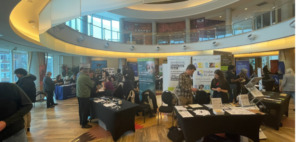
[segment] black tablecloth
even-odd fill
[[[281,100],[281,102],[272,101],[264,99],[261,100],[261,102],[267,107],[262,111],[266,113],[266,116],[263,122],[264,122],[265,125],[270,126],[278,130],[281,124],[281,120],[283,115],[286,114],[284,115],[288,116],[289,103],[290,99],[291,96],[287,94],[286,96],[280,96],[280,93],[276,92],[263,92],[267,99],[268,98],[274,99]],[[259,101],[257,100],[256,100],[254,101]],[[260,104],[259,102],[258,105]]]
[[[212,115],[206,116],[196,116],[194,112],[190,111],[189,111],[194,117],[187,118],[183,118],[178,112],[176,109],[176,114],[178,119],[178,123],[180,127],[181,127],[184,134],[185,140],[188,142],[194,142],[200,139],[201,137],[206,136],[210,134],[221,133],[226,133],[237,134],[249,137],[250,138],[254,141],[257,142],[259,141],[259,129],[264,116],[259,114],[255,115],[231,115],[225,112],[225,114],[223,115],[214,115],[211,110],[205,107],[205,109],[210,111]]]
[[[95,116],[105,123],[107,130],[110,131],[114,141],[118,140],[125,132],[130,130],[135,131],[135,115],[136,109],[138,105],[125,100],[122,100],[121,108],[119,110],[115,110],[108,107],[106,107],[101,103],[96,103],[92,100],[92,108],[95,114]]]

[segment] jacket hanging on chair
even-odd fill
[[[158,108],[155,94],[150,90],[149,89],[145,91],[142,93],[142,102],[145,103],[145,102],[150,105],[151,111],[152,109],[155,114],[157,112],[157,108]]]

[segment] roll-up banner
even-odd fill
[[[168,62],[168,69],[167,73],[169,74],[168,90],[172,92],[174,92],[175,89],[178,84],[178,79],[180,74],[186,71],[187,66],[191,63],[191,56],[172,56],[167,58]]]
[[[196,70],[193,75],[193,87],[195,88],[199,88],[199,85],[204,85],[204,90],[208,92],[210,91],[210,88],[211,82],[214,77],[214,71],[221,68],[221,56],[219,55],[209,55],[207,56],[193,56],[192,59],[192,63],[195,65],[196,69]]]
[[[138,58],[138,65],[139,83],[139,92],[140,100],[141,100],[143,92],[149,89],[155,94],[156,94],[155,85],[155,80],[156,82],[155,75],[155,62],[154,58]]]

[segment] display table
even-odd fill
[[[91,103],[92,105],[92,113],[96,113],[90,115],[94,115],[105,124],[108,131],[110,131],[114,141],[117,141],[125,132],[130,130],[135,131],[135,113],[138,106],[138,105],[125,100],[122,100],[122,104],[116,106],[120,107],[118,109],[110,107],[106,107],[105,104],[112,102],[112,99],[106,99],[105,97],[106,102],[97,102],[93,101],[96,99],[92,99]],[[114,98],[114,99],[119,100],[119,99]]]
[[[266,113],[266,116],[263,122],[264,122],[265,125],[272,127],[277,130],[279,130],[279,128],[281,125],[281,120],[283,115],[289,116],[288,115],[289,103],[291,96],[287,94],[286,96],[280,96],[280,93],[276,92],[263,92],[263,95],[266,97],[261,100],[261,101],[266,108],[262,111]],[[259,100],[255,100],[254,102],[257,101]],[[257,104],[260,105],[260,103]]]
[[[245,136],[252,139],[254,142],[258,142],[259,140],[259,129],[262,121],[264,117],[264,115],[257,114],[251,115],[230,115],[226,111],[224,115],[214,115],[214,114],[211,109],[207,108],[208,107],[203,107],[204,110],[208,110],[209,111],[211,115],[201,116],[196,115],[193,111],[195,109],[189,109],[188,107],[188,112],[192,114],[194,116],[192,117],[185,117],[185,118],[180,115],[178,110],[175,109],[178,120],[178,123],[181,128],[183,132],[184,136],[186,142],[194,142],[205,136],[207,136],[211,134],[220,133],[224,133],[237,134]]]
[[[68,85],[59,85],[61,86],[57,85],[55,87],[55,98],[58,100],[62,100],[74,97],[76,97],[76,84],[70,84]]]

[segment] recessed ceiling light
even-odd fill
[[[219,18],[222,18],[222,16],[219,16]]]
[[[248,8],[243,9],[246,10],[248,10]]]

